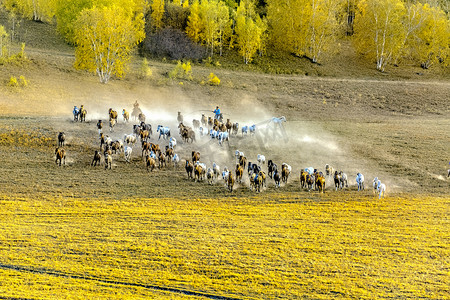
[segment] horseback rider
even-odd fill
[[[222,113],[221,113],[219,108],[217,105],[216,108],[213,112],[215,114],[214,118],[220,121],[222,120]]]
[[[75,122],[76,121],[78,121],[78,116],[80,112],[79,108],[76,106],[74,106],[73,113]]]
[[[103,123],[101,119],[99,121],[98,119],[97,127],[100,135],[101,131],[102,132]]]

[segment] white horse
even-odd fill
[[[255,134],[256,130],[256,126],[254,123],[253,125],[249,127],[250,134],[253,135]]]
[[[214,176],[215,178],[213,170],[210,168],[208,168],[206,174],[207,179],[208,183],[208,184],[212,185],[214,181]]]
[[[174,137],[170,137],[169,144],[169,148],[170,148],[174,149],[177,144],[177,142],[175,138]]]
[[[169,127],[165,127],[161,125],[158,125],[157,130],[158,133],[159,131],[159,138],[157,139],[160,139],[162,135],[164,139],[166,139],[170,137],[170,129]]]
[[[384,184],[380,182],[380,184],[378,186],[379,198],[377,199],[381,199],[382,196],[384,198],[385,196],[386,188],[385,184]]]
[[[378,188],[381,183],[381,181],[377,178],[379,177],[375,177],[373,180],[373,193],[375,194],[378,192]]]
[[[213,164],[212,168],[216,179],[217,179],[220,174],[220,166],[218,166],[214,161]]]
[[[124,149],[124,156],[126,161],[129,162],[130,162],[132,151],[132,147],[128,146],[125,146]]]
[[[213,129],[211,129],[209,133],[211,139],[217,139],[219,134],[218,131],[217,131]]]
[[[266,159],[264,155],[260,154],[257,154],[257,160],[260,165],[263,164],[265,164]]]
[[[128,144],[127,145],[131,144],[133,145],[135,144],[137,140],[135,135],[133,134],[125,134],[124,137],[124,143]]]
[[[358,187],[358,191],[364,190],[364,175],[360,173],[357,173],[356,182]]]
[[[241,128],[242,136],[244,135],[245,132],[246,136],[248,134],[249,126],[244,126]]]
[[[227,132],[220,132],[218,135],[219,145],[222,145],[224,141],[230,142],[229,141],[229,133]]]
[[[178,154],[176,153],[175,153],[172,159],[172,161],[174,165],[175,168],[179,168],[178,167],[180,161],[180,158]]]

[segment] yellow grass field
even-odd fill
[[[0,196],[0,255],[2,259],[0,267],[0,293],[1,297],[44,299],[79,298],[108,298],[139,299],[145,298],[244,299],[304,298],[309,299],[351,298],[366,299],[388,298],[411,299],[448,299],[450,294],[450,241],[449,198],[429,197],[394,197],[379,201],[369,196],[327,194],[312,200],[301,199],[295,193],[268,197],[181,200],[177,199],[80,199],[63,196],[55,198],[28,198]]]

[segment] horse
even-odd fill
[[[325,172],[326,176],[332,176],[334,172],[334,168],[328,164],[326,164],[325,167]]]
[[[101,156],[98,150],[95,150],[94,156],[92,162],[91,161],[91,166],[96,166],[97,164],[100,165],[101,157]]]
[[[150,151],[151,147],[151,143],[147,142],[148,141],[143,141],[142,144],[142,153],[141,157],[145,156],[144,155],[144,152],[147,156]]]
[[[313,174],[307,174],[306,179],[306,183],[309,191],[311,190],[314,184],[315,180],[315,178]]]
[[[242,136],[244,136],[244,132],[247,136],[248,132],[249,126],[244,126],[241,128]]]
[[[283,183],[287,184],[288,178],[291,172],[291,166],[287,165],[289,164],[283,163],[282,166],[282,179]]]
[[[104,153],[105,159],[105,170],[109,168],[110,169],[112,169],[112,154],[111,154],[107,152]]]
[[[307,180],[308,172],[303,169],[301,169],[300,176],[300,184],[302,189],[306,188],[307,186]]]
[[[129,135],[125,134],[124,137],[124,143],[128,144],[126,145],[132,144],[130,145],[134,145],[136,142],[137,141],[136,136],[135,136],[132,134]]]
[[[172,161],[174,165],[174,168],[178,168],[178,165],[180,161],[179,155],[175,153],[173,156]]]
[[[128,146],[125,146],[124,149],[124,157],[126,161],[126,162],[130,162],[132,151],[132,147]]]
[[[277,171],[279,170],[275,170],[273,173],[273,178],[275,182],[276,187],[280,187],[281,176],[279,172]]]
[[[65,138],[66,140],[65,133],[63,132],[59,132],[58,137],[58,146],[60,147],[65,145]]]
[[[209,167],[206,173],[206,177],[207,177],[208,184],[212,185],[214,180],[214,173],[212,169],[210,168]]]
[[[334,178],[335,190],[337,191],[338,189],[342,189],[343,186],[341,184],[341,175],[337,172],[339,171],[335,171],[334,174]]]
[[[149,171],[149,169],[150,167],[150,171],[154,171],[152,170],[156,168],[156,163],[155,159],[151,157],[148,155],[147,154],[145,158],[147,171]]]
[[[203,164],[201,164],[198,162],[196,162],[195,166],[194,164],[194,169],[195,181],[200,181],[204,179],[204,177],[206,170],[204,168]]]
[[[256,126],[254,123],[253,125],[249,127],[249,131],[251,135],[254,135],[256,131]]]
[[[174,149],[177,143],[176,139],[174,137],[170,137],[169,142],[169,148],[170,148]]]
[[[157,139],[160,139],[162,135],[164,140],[165,139],[166,139],[170,137],[170,129],[169,127],[165,127],[161,125],[158,125],[157,130],[158,133],[159,131],[159,138]]]
[[[143,123],[142,122],[146,123],[145,122],[146,118],[145,114],[141,112],[140,114],[139,112],[138,118],[139,122]]]
[[[98,131],[100,135],[102,133],[103,123],[101,119],[99,120],[98,120],[97,125]]]
[[[74,121],[77,122],[79,118],[79,115],[80,111],[78,107],[77,109],[76,105],[73,110],[73,113]]]
[[[65,149],[58,147],[55,150],[56,159],[55,162],[57,165],[59,160],[59,166],[61,166],[62,160],[64,165],[65,165],[66,155]]]
[[[227,180],[227,185],[230,192],[234,191],[233,190],[234,183],[234,179],[231,172],[229,172]]]
[[[217,165],[214,161],[213,164],[212,168],[216,179],[217,179],[220,174],[220,167],[221,166]]]
[[[141,129],[139,133],[141,141],[141,142],[146,141],[149,139],[149,132],[150,131],[146,130]]]
[[[247,161],[246,157],[244,156],[240,156],[239,159],[239,165],[241,166],[245,169]]]
[[[260,165],[263,164],[265,164],[265,160],[266,160],[264,155],[258,154],[257,155],[257,160]]]
[[[172,159],[174,155],[174,151],[172,147],[171,149],[169,146],[166,146],[166,149],[165,154],[167,158],[168,161],[172,160]]]
[[[261,191],[261,187],[263,183],[263,179],[262,176],[256,173],[253,174],[255,174],[254,179],[254,185],[256,192],[260,192]]]
[[[220,132],[218,136],[219,144],[219,145],[223,145],[223,142],[226,141],[229,143],[229,133],[227,132]]]
[[[323,193],[325,188],[326,182],[324,177],[321,173],[318,177],[317,175],[316,182],[316,186],[319,192],[322,193]]]
[[[227,123],[226,121],[225,125],[228,133],[231,134],[232,126],[232,122],[231,124],[230,119],[227,119]]]
[[[201,118],[201,122],[202,126],[206,128],[208,124],[207,118],[206,118],[205,114],[202,114]]]
[[[109,124],[110,132],[113,132],[114,130],[114,128],[116,124],[116,119],[110,119]]]
[[[240,183],[242,182],[243,172],[243,167],[238,164],[236,164],[236,171],[235,169],[236,177],[236,181]]]
[[[347,174],[341,171],[339,173],[340,176],[341,188],[343,188],[345,184],[345,187],[349,187],[348,186],[348,179]]]
[[[129,122],[129,116],[130,118],[129,113],[129,112],[124,109],[123,108],[122,114],[124,122],[128,122],[127,123]]]
[[[200,152],[196,151],[192,151],[192,159],[193,163],[195,163],[199,161],[200,159]]]
[[[274,161],[270,160],[268,162],[268,175],[272,180],[273,174],[276,170],[277,172],[277,165],[272,162]]]
[[[87,110],[82,106],[84,105],[81,105],[79,114],[80,122],[86,121],[85,118],[86,120]]]
[[[193,121],[193,128],[197,130],[199,127],[200,129],[200,121],[195,119],[193,119],[192,123]]]
[[[239,123],[235,122],[237,123],[233,123],[232,125],[232,129],[233,135],[237,135],[238,133],[239,127]]]
[[[193,178],[192,174],[193,176],[193,165],[190,161],[186,160],[185,165],[185,169],[187,173],[188,179],[192,179]]]
[[[363,174],[359,173],[357,173],[356,182],[358,187],[358,191],[364,190],[364,178]]]
[[[113,119],[117,121],[118,114],[117,111],[116,111],[111,108],[110,107],[108,111],[109,117],[110,121],[111,120]]]
[[[178,111],[177,119],[178,123],[183,123],[183,116],[180,111],[179,113]]]
[[[379,196],[378,199],[381,199],[382,196],[384,198],[385,196],[386,188],[385,184],[384,184],[380,182],[379,186],[378,187]]]

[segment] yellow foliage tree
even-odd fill
[[[85,69],[94,72],[99,76],[100,82],[107,83],[113,74],[118,77],[122,77],[130,57],[130,52],[136,44],[143,40],[145,35],[143,14],[138,14],[133,18],[127,15],[124,9],[114,5],[110,7],[97,7],[83,10],[76,21],[75,34],[76,49],[75,56],[76,59],[75,64],[76,69]]]
[[[199,42],[200,38],[200,33],[202,30],[202,24],[200,18],[200,6],[198,0],[194,0],[194,1],[190,7],[190,13],[188,17],[187,27],[186,30],[186,34],[195,42]]]
[[[164,14],[165,9],[164,8],[164,0],[153,0],[151,6],[151,10],[152,10],[151,14],[152,26],[157,30],[163,27],[162,19]]]
[[[289,51],[299,56],[305,55],[305,49],[307,49],[308,34],[308,23],[311,18],[311,9],[306,9],[304,0],[267,0],[267,17],[271,28],[269,34],[272,44],[277,48]]]
[[[239,52],[243,57],[246,64],[250,63],[258,50],[262,51],[262,45],[264,45],[264,33],[266,28],[264,25],[265,23],[261,21],[258,15],[254,11],[254,3],[251,1],[241,1],[236,13],[236,24],[235,28],[237,44],[239,48]]]
[[[271,28],[271,40],[275,47],[288,50],[299,56],[309,56],[313,62],[318,62],[325,54],[329,55],[335,53],[337,49],[337,45],[336,41],[340,25],[338,21],[338,12],[342,5],[342,0],[310,0],[306,1],[296,0],[291,1],[283,0],[279,1],[271,0],[268,3],[268,17]]]
[[[355,27],[354,43],[357,50],[369,59],[375,59],[377,70],[384,71],[387,64],[401,52],[404,38],[406,33],[403,23],[404,17],[406,12],[404,4],[401,0],[361,0],[358,6],[358,10],[355,19]]]
[[[446,65],[450,65],[450,21],[443,11],[438,6],[430,7],[424,4],[423,9],[426,18],[424,23],[419,30],[417,30],[412,43],[415,50],[414,52],[416,59],[420,61],[422,67],[427,69],[434,63],[441,61]]]
[[[207,45],[207,49],[210,49],[210,55],[213,56],[215,47],[218,43],[219,33],[218,14],[218,10],[217,8],[218,4],[218,0],[203,0],[200,5],[200,16],[203,30],[199,33],[203,43]]]
[[[311,10],[309,26],[309,46],[306,50],[307,55],[311,58],[314,63],[318,62],[319,58],[325,53],[331,54],[337,50],[336,34],[340,25],[337,20],[336,17],[340,1],[334,0],[312,0],[308,6]]]
[[[40,21],[51,22],[55,15],[56,11],[57,0],[4,0],[3,4],[9,11],[13,10],[20,14],[26,18],[36,21]]]

